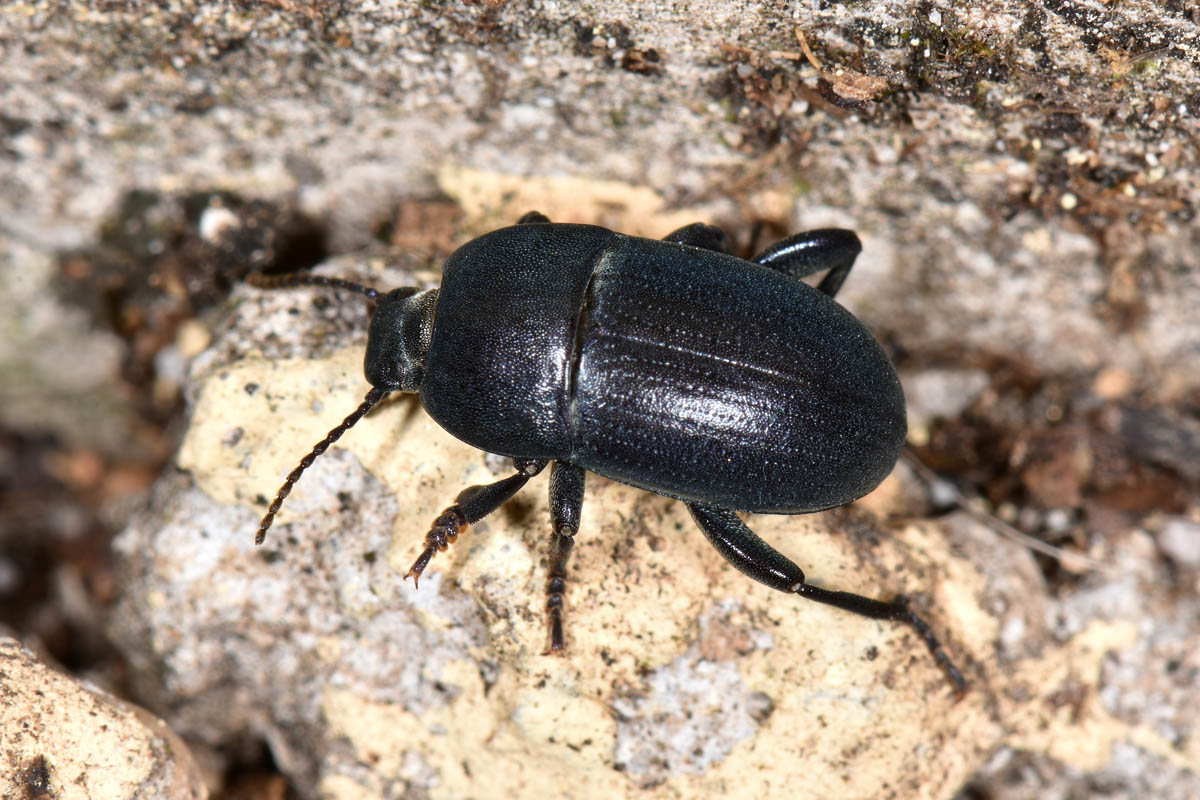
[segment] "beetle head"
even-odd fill
[[[415,392],[420,386],[430,342],[437,290],[400,289],[384,294],[375,289],[343,279],[301,274],[273,276],[254,273],[246,277],[247,283],[262,288],[281,288],[299,286],[317,286],[353,291],[380,302],[370,325],[364,369],[372,388],[360,406],[321,440],[287,477],[261,521],[255,539],[255,544],[261,544],[283,502],[304,470],[389,393],[394,391]]]
[[[382,297],[370,323],[364,366],[365,377],[375,388],[385,391],[416,392],[420,388],[431,338],[434,314],[438,293],[436,289],[422,291],[412,288],[395,289]]]

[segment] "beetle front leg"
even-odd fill
[[[415,587],[419,586],[419,578],[437,551],[445,551],[467,527],[491,513],[514,495],[535,475],[545,467],[547,460],[519,460],[515,462],[517,474],[491,484],[471,486],[461,491],[453,504],[444,510],[434,521],[425,539],[425,548],[403,578],[413,577]]]
[[[825,270],[830,270],[817,286],[818,290],[831,297],[836,295],[862,249],[861,241],[853,231],[831,228],[808,231],[788,237],[769,247],[751,259],[755,263],[770,267],[798,279]]]
[[[757,536],[730,510],[688,503],[691,514],[708,539],[727,561],[749,577],[779,591],[791,593],[873,619],[903,622],[911,626],[923,640],[937,663],[946,674],[959,694],[965,691],[967,684],[961,673],[954,665],[927,623],[911,610],[905,597],[900,595],[889,603],[846,592],[826,590],[806,584],[804,571]]]
[[[565,641],[562,615],[566,585],[566,568],[574,543],[574,537],[579,527],[584,492],[585,470],[575,465],[557,460],[553,466],[550,479],[550,506],[552,526],[552,536],[548,570],[546,611],[548,616],[549,642],[546,654],[559,652],[565,649]]]

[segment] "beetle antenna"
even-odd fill
[[[245,279],[246,283],[259,288],[272,289],[311,285],[353,291],[360,293],[371,299],[377,298],[382,292],[373,288],[344,279],[319,276],[306,273],[296,273],[281,275],[269,275],[259,272],[251,272]]]
[[[311,452],[302,459],[297,467],[288,475],[261,521],[255,537],[255,545],[262,545],[265,536],[282,504],[301,475],[329,446],[335,442],[348,430],[352,427],[386,395],[388,391],[374,386],[366,396],[364,402],[339,425],[329,431],[325,438],[314,446]]]

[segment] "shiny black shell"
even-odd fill
[[[545,223],[505,227],[467,243],[446,261],[420,397],[429,414],[454,436],[482,450],[516,457],[564,460],[601,475],[660,494],[733,510],[790,513],[816,511],[850,502],[874,488],[891,471],[906,436],[905,404],[900,383],[882,347],[859,321],[825,294],[779,271],[721,253],[673,243],[627,236],[594,226]]]

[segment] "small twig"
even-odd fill
[[[905,461],[927,485],[946,488],[955,507],[1004,536],[1011,539],[1028,548],[1059,561],[1070,568],[1095,571],[1110,576],[1118,575],[1118,569],[1079,553],[1072,552],[1056,547],[1023,532],[993,515],[978,508],[955,486],[923,463],[908,447],[902,453]]]
[[[724,51],[732,52],[747,55],[764,55],[775,59],[801,61],[806,60],[804,54],[793,51],[782,51],[778,50],[762,51],[754,51],[749,48],[732,45],[722,44],[718,46]]]
[[[795,33],[804,54],[813,67],[824,76],[824,68],[822,63],[818,57],[813,53],[808,44],[802,29],[797,26]]]

